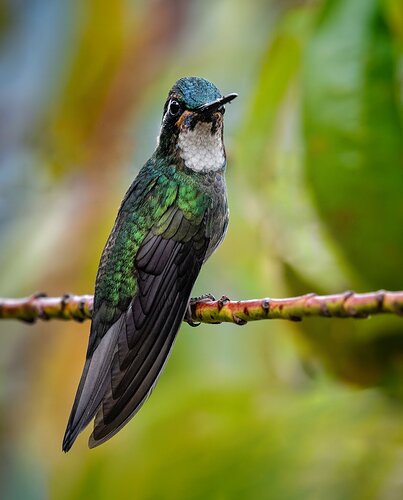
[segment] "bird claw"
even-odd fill
[[[190,303],[192,304],[196,302],[206,302],[215,301],[216,299],[212,294],[208,293],[207,293],[200,296],[196,297],[190,299]]]
[[[197,322],[193,321],[192,316],[192,307],[195,303],[204,302],[209,302],[214,301],[216,300],[214,296],[209,293],[207,293],[200,296],[196,297],[190,299],[187,307],[184,319],[191,327],[196,327],[200,326],[201,322]]]
[[[202,323],[193,321],[192,316],[192,306],[191,308],[192,303],[192,299],[191,299],[188,304],[187,307],[185,314],[184,319],[188,324],[188,325],[192,327],[196,327],[200,326],[200,324]]]

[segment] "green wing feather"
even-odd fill
[[[91,448],[110,438],[137,412],[155,385],[169,354],[186,309],[191,291],[207,252],[210,240],[206,230],[210,204],[209,199],[193,185],[181,182],[173,168],[156,169],[151,161],[142,170],[123,200],[113,229],[105,247],[97,276],[93,318],[85,366],[68,424],[63,444],[64,451],[69,450],[77,436],[96,415],[94,431],[90,439]]]

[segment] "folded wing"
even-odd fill
[[[94,447],[106,441],[119,431],[140,408],[154,387],[168,357],[187,306],[191,291],[205,257],[209,243],[203,219],[196,225],[186,219],[177,207],[169,212],[163,227],[154,227],[144,240],[137,253],[134,266],[137,280],[137,292],[127,307],[111,325],[97,342],[93,353],[87,359],[63,443],[64,452],[69,449],[77,436],[96,414],[94,430],[90,438],[89,447]]]

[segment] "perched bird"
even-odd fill
[[[103,251],[97,275],[91,328],[85,364],[63,441],[63,451],[67,452],[79,434],[95,416],[94,430],[89,439],[89,448],[100,445],[118,432],[139,410],[155,386],[168,357],[186,311],[192,288],[202,265],[224,239],[228,223],[228,210],[224,174],[226,163],[226,156],[223,142],[223,119],[225,104],[233,100],[238,94],[222,95],[215,85],[200,77],[186,77],[177,81],[170,91],[164,107],[161,129],[156,150],[140,171],[124,197],[113,228]]]

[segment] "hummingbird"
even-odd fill
[[[96,279],[92,320],[85,363],[63,441],[63,451],[68,452],[81,431],[94,419],[94,428],[89,440],[89,447],[93,448],[110,439],[137,413],[154,388],[169,356],[181,323],[185,315],[193,286],[203,264],[221,243],[227,230],[229,216],[225,180],[226,156],[223,139],[223,117],[226,104],[238,96],[234,93],[223,96],[216,86],[202,77],[185,77],[178,80],[169,92],[164,108],[160,132],[154,153],[141,169],[125,195],[101,257]]]

